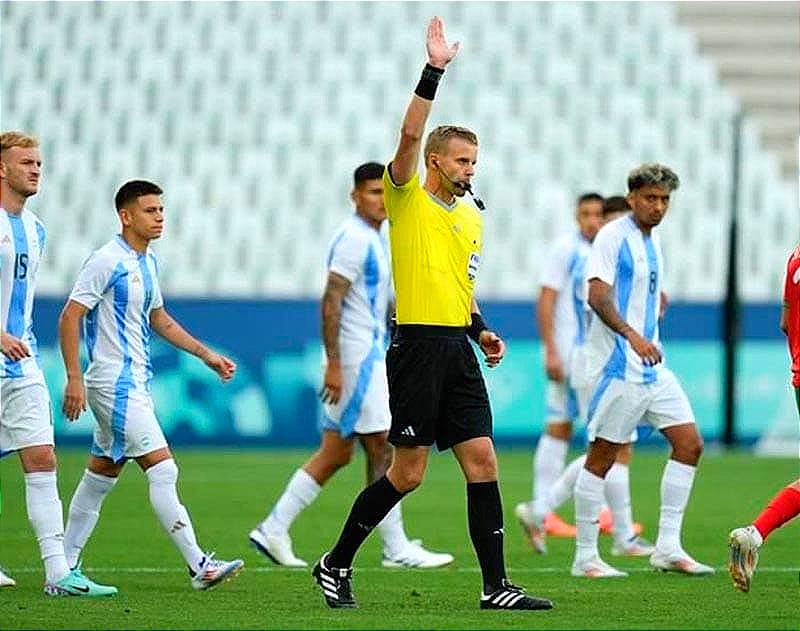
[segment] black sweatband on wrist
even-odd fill
[[[488,329],[488,328],[480,313],[471,313],[471,323],[469,327],[467,327],[467,335],[478,344],[481,332]]]
[[[427,63],[423,70],[419,81],[415,89],[414,93],[420,97],[427,100],[434,100],[435,95],[439,81],[444,73],[444,69],[437,68]]]

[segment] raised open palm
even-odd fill
[[[430,65],[443,69],[456,55],[459,49],[459,42],[449,45],[446,40],[444,33],[444,24],[442,19],[435,15],[428,25],[426,45]]]

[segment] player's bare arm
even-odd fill
[[[485,329],[479,333],[478,344],[485,356],[485,360],[486,365],[492,368],[498,365],[505,356],[506,346],[503,340],[494,332],[488,329]],[[481,313],[477,302],[473,296],[471,303],[471,313],[480,315]]]
[[[334,404],[338,403],[342,390],[342,375],[339,344],[339,332],[343,300],[351,284],[348,279],[334,272],[329,272],[328,278],[321,302],[322,318],[322,335],[327,359],[327,363],[322,387],[319,394],[323,402]]]
[[[151,329],[175,347],[188,352],[202,360],[206,365],[219,375],[223,381],[229,381],[234,375],[237,366],[232,360],[210,349],[190,334],[168,313],[164,307],[151,310],[150,317]]]
[[[627,339],[633,349],[642,359],[645,365],[654,365],[662,361],[662,354],[658,347],[640,335],[622,318],[614,304],[611,286],[597,278],[592,278],[589,282],[589,304],[607,326]]]
[[[65,368],[67,380],[64,391],[62,411],[68,420],[75,421],[86,408],[86,395],[79,355],[80,335],[80,323],[88,311],[85,306],[73,300],[69,300],[60,314],[58,327],[60,348]]]
[[[28,347],[23,341],[16,337],[3,331],[0,335],[0,351],[8,358],[14,361],[19,361],[30,356],[30,351]]]
[[[391,163],[391,173],[392,181],[397,185],[403,185],[410,181],[416,173],[425,125],[429,115],[433,101],[414,94],[406,112],[402,125],[400,139],[395,155]],[[427,28],[426,45],[429,65],[436,69],[443,71],[456,55],[459,47],[459,43],[448,44],[444,34],[444,24],[440,17],[433,17]]]
[[[564,381],[564,372],[563,365],[556,346],[554,328],[554,318],[555,306],[558,295],[557,291],[550,287],[542,287],[537,305],[537,317],[539,330],[545,349],[545,368],[548,379],[559,383]]]

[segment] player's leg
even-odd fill
[[[429,447],[424,445],[419,446],[395,445],[394,459],[386,474],[363,490],[356,498],[338,540],[330,552],[323,555],[315,566],[312,573],[323,594],[328,605],[332,608],[349,608],[357,606],[351,591],[352,563],[356,553],[367,537],[404,495],[416,488],[422,481],[427,463]]]
[[[193,525],[187,510],[180,500],[177,491],[178,468],[169,449],[165,446],[135,458],[148,480],[151,505],[159,521],[186,562],[189,569],[192,588],[200,590],[210,589],[223,581],[232,578],[243,566],[243,560],[225,561],[214,559],[212,554],[206,554],[198,545]]]
[[[110,458],[94,455],[90,455],[87,467],[72,497],[70,504],[67,523],[64,538],[64,548],[67,561],[71,568],[77,567],[82,550],[95,528],[104,499],[113,488],[124,465],[125,460],[117,464]]]
[[[613,517],[613,524],[612,533],[614,541],[610,553],[615,556],[649,556],[654,550],[654,545],[639,535],[641,531],[641,524],[634,524],[632,513],[629,476],[629,466],[632,455],[632,441],[622,446],[617,454],[616,460],[609,471],[605,479],[605,497]],[[631,438],[637,437],[635,430]]]
[[[299,514],[317,498],[322,487],[340,468],[347,465],[351,460],[353,451],[353,440],[341,436],[338,428],[327,428],[323,429],[320,447],[307,462],[293,474],[282,494],[271,510],[269,514],[249,535],[250,542],[263,554],[275,563],[289,567],[306,567],[308,563],[294,554],[289,529]]]
[[[572,436],[572,428],[577,409],[574,392],[567,384],[548,381],[547,392],[545,430],[537,444],[533,459],[533,491],[532,512],[543,513],[547,495],[565,468],[566,458]],[[546,527],[550,533],[559,536],[574,536],[575,528],[567,524],[556,515],[549,516],[549,510]]]
[[[462,469],[467,485],[467,505],[469,533],[481,570],[483,587],[480,605],[482,609],[515,609],[534,610],[549,609],[553,606],[551,601],[526,595],[523,589],[512,584],[507,577],[504,559],[503,520],[501,495],[499,490],[497,462],[491,438],[487,436],[478,436],[453,445],[452,449]]]
[[[698,562],[683,550],[681,539],[682,521],[691,492],[699,460],[703,450],[703,441],[697,430],[690,404],[677,380],[670,371],[663,369],[652,400],[644,418],[660,430],[670,444],[672,450],[663,472],[661,484],[661,504],[656,549],[650,559],[651,565],[665,571],[677,571],[692,574],[710,574],[714,572],[713,568]]]
[[[771,532],[800,514],[800,478],[780,491],[750,526],[734,529],[729,535],[729,546],[730,550],[728,569],[736,588],[745,592],[749,591],[752,577],[758,563],[758,550]],[[800,414],[800,388],[795,387],[795,400]]]
[[[56,583],[68,575],[70,570],[64,556],[63,543],[63,508],[58,492],[53,430],[49,396],[43,382],[26,383],[23,378],[17,379],[3,378],[2,383],[2,422],[0,426],[0,450],[4,452],[17,451],[24,476],[27,514],[38,543],[45,570],[47,584]]]
[[[87,596],[111,595],[117,592],[116,588],[98,585],[83,575],[79,569],[71,570],[64,554],[63,509],[57,486],[56,461],[53,444],[53,431],[50,398],[43,380],[27,381],[12,379],[2,379],[3,396],[2,425],[0,429],[0,450],[17,450],[24,473],[28,517],[38,541],[45,568],[46,579],[44,590],[47,595],[58,596],[66,595]]]
[[[729,545],[730,551],[728,563],[729,572],[737,589],[744,592],[749,591],[752,578],[758,562],[758,550],[771,532],[794,518],[800,514],[800,478],[785,487],[771,500],[767,506],[749,526],[734,529],[729,535]]]
[[[387,567],[401,567],[430,568],[441,567],[450,563],[454,560],[452,555],[445,553],[438,553],[427,550],[418,542],[410,541],[405,531],[402,514],[402,500],[392,508],[378,525],[377,529],[383,545],[383,553],[382,566]],[[393,449],[387,440],[388,432],[371,433],[358,436],[366,453],[367,484],[373,483],[385,474],[392,461]]]
[[[18,452],[24,474],[27,514],[39,545],[42,560],[44,564],[47,583],[57,583],[69,574],[70,569],[64,555],[63,538],[63,510],[57,487],[56,460],[52,445],[37,445],[24,448]]]
[[[612,578],[626,575],[605,563],[600,557],[597,544],[599,534],[598,519],[605,497],[605,478],[612,466],[622,445],[626,442],[642,413],[643,398],[638,386],[618,379],[604,376],[597,385],[589,403],[587,433],[590,444],[585,464],[579,472],[575,487],[575,510],[577,531],[576,544],[576,553],[571,572],[573,576],[596,578]]]

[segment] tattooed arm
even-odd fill
[[[589,282],[589,304],[601,320],[610,328],[627,339],[633,349],[642,359],[645,365],[652,366],[662,361],[662,354],[658,347],[635,331],[620,315],[614,303],[612,291],[612,287],[598,278],[592,278]]]

